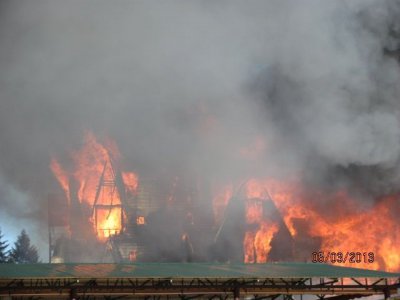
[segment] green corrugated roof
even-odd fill
[[[400,273],[390,273],[386,272],[344,267],[335,266],[324,264],[302,263],[276,263],[254,264],[228,264],[206,263],[129,263],[125,264],[0,264],[0,278],[43,278],[47,277],[58,278],[126,278],[241,278],[293,278],[316,277],[332,277],[336,278],[345,277],[396,278],[400,277]]]

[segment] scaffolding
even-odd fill
[[[374,295],[380,295],[387,299],[398,292],[400,285],[400,274],[316,264],[285,263],[275,264],[217,264],[185,263],[143,264],[59,264],[13,265],[5,264],[0,266],[0,298],[4,296],[41,299],[49,298],[66,299],[208,299],[266,299],[273,300],[278,298],[286,300],[311,295],[320,300],[345,300]]]

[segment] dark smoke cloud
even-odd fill
[[[291,30],[282,33],[282,50],[275,61],[271,62],[251,84],[250,89],[266,108],[269,127],[279,139],[274,148],[276,152],[283,151],[283,159],[294,156],[305,176],[323,183],[347,182],[353,185],[361,185],[365,190],[380,193],[398,191],[399,173],[398,167],[400,144],[399,109],[400,76],[398,60],[387,53],[399,49],[399,24],[398,20],[400,5],[398,1],[355,1],[319,4],[318,14],[303,7],[289,11],[287,26]]]
[[[399,104],[399,66],[395,56],[384,54],[398,49],[399,19],[399,1],[200,1],[196,2],[180,1],[2,1],[0,8],[0,167],[2,190],[14,189],[23,193],[24,209],[30,211],[29,217],[15,206],[13,197],[1,197],[1,211],[15,219],[45,219],[45,194],[59,188],[48,167],[51,155],[67,158],[69,149],[79,148],[84,130],[93,130],[97,136],[114,138],[125,158],[125,165],[142,173],[173,169],[196,174],[209,173],[211,177],[240,179],[255,174],[286,176],[301,172],[307,180],[319,184],[361,184],[377,193],[393,191],[398,187],[398,164],[400,149]],[[242,160],[238,155],[239,149],[252,143],[257,136],[265,138],[267,147],[257,160]]]

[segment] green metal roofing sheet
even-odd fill
[[[342,277],[375,278],[400,278],[400,273],[393,273],[353,268],[335,266],[324,264],[302,263],[281,263],[247,264],[240,263],[230,264],[204,263],[129,263],[125,264],[0,264],[0,278],[44,278],[48,277],[53,278],[295,278],[318,277],[327,277],[338,278]]]

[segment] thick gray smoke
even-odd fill
[[[49,169],[50,156],[66,157],[69,150],[79,147],[84,130],[91,130],[100,137],[108,136],[117,141],[127,169],[135,169],[140,174],[169,171],[197,176],[208,174],[214,180],[244,179],[249,176],[289,176],[301,173],[306,181],[320,185],[350,185],[379,194],[397,191],[400,184],[398,165],[400,150],[400,71],[396,53],[399,48],[399,1],[358,0],[338,1],[82,1],[0,1],[0,134],[1,212],[20,226],[20,219],[41,224],[38,220],[46,219],[46,196],[49,191],[59,188]],[[260,137],[266,144],[253,159],[241,156],[244,149],[252,146]],[[20,194],[5,192],[11,189],[20,191],[21,199],[13,199]],[[48,229],[44,226],[42,232],[44,240]]]
[[[278,43],[279,53],[251,87],[264,102],[268,115],[269,126],[280,138],[274,150],[282,149],[284,157],[294,157],[306,175],[325,180],[326,176],[345,177],[357,184],[362,184],[364,188],[382,193],[384,189],[399,189],[398,164],[400,146],[399,117],[399,93],[400,89],[399,66],[395,56],[389,54],[399,50],[399,2],[351,1],[347,2],[319,3],[312,8],[305,6],[289,10],[285,27],[281,34],[282,41]]]

